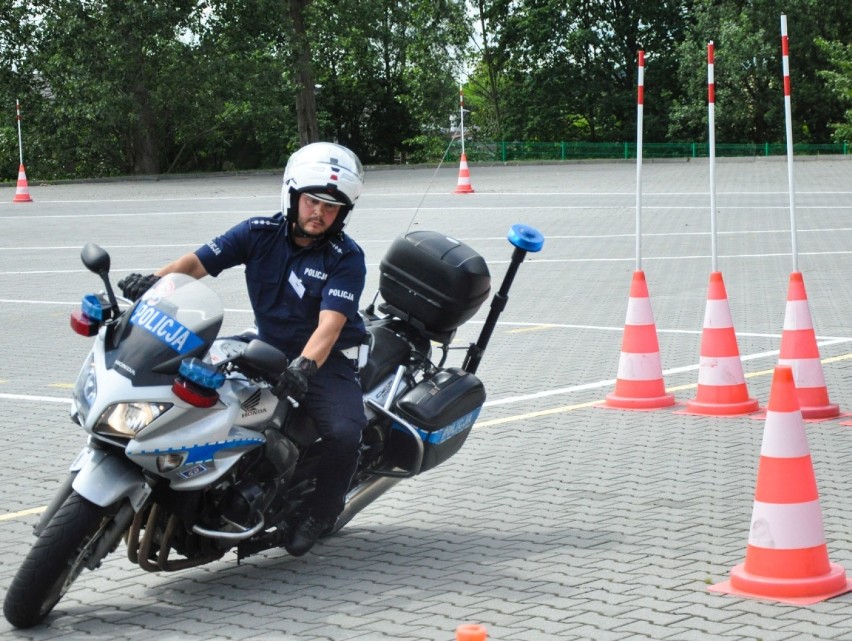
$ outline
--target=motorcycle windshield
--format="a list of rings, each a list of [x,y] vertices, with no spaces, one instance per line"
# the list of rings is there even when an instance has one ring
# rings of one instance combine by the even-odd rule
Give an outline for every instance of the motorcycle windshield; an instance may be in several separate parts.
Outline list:
[[[218,333],[222,323],[224,312],[222,301],[216,293],[200,281],[184,274],[169,274],[161,279],[129,310],[125,312],[113,333],[107,340],[106,365],[130,379],[134,385],[158,385],[171,384],[182,360],[195,356],[200,358],[206,353]]]

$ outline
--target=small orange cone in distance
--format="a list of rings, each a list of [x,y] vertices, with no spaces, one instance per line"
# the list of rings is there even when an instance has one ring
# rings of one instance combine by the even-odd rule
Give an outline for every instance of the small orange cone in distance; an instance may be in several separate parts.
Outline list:
[[[17,182],[16,193],[13,199],[13,203],[17,203],[32,202],[32,199],[29,193],[24,164],[20,164]]]
[[[466,154],[462,153],[461,155],[457,186],[453,193],[474,193],[474,189],[472,188],[470,174],[467,161]]]
[[[852,582],[847,580],[844,568],[829,561],[817,488],[805,427],[796,396],[792,368],[778,364],[775,369],[766,418],[757,477],[752,518],[745,561],[731,569],[729,580],[710,587],[711,591],[802,605],[812,604],[852,590]]]
[[[779,359],[779,364],[792,366],[796,388],[802,415],[806,419],[820,419],[833,418],[841,415],[839,406],[830,402],[825,380],[802,275],[800,272],[792,272],[790,277]]]
[[[723,278],[721,272],[712,272],[710,277],[700,353],[697,396],[686,404],[686,412],[701,415],[731,416],[755,412],[759,407],[759,401],[749,397]]]
[[[605,406],[624,409],[656,409],[676,404],[674,395],[666,393],[662,373],[662,369],[656,330],[644,272],[638,269],[633,274],[621,351],[615,388],[612,394],[606,395]]]
[[[487,637],[487,632],[484,626],[477,624],[461,624],[456,631],[456,641],[486,641]]]

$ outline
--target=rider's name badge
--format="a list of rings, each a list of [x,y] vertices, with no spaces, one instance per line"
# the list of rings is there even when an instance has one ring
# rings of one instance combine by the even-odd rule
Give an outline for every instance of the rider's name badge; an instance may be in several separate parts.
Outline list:
[[[291,271],[289,278],[289,282],[299,297],[301,299],[304,295],[305,291],[305,287],[301,280],[298,277],[295,272]]]

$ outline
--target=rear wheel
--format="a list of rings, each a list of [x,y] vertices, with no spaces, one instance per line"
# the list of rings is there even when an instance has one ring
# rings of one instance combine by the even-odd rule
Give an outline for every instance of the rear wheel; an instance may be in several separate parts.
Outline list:
[[[5,597],[4,615],[11,624],[19,628],[28,628],[40,623],[47,616],[87,565],[94,567],[101,560],[91,558],[93,549],[114,513],[114,509],[99,507],[74,492],[65,501],[38,537],[14,578]]]

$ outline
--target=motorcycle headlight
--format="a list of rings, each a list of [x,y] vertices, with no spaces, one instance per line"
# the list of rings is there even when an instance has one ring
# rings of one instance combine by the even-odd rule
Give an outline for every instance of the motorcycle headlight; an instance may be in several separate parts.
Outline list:
[[[152,403],[132,402],[130,403],[120,403],[109,406],[100,417],[94,427],[94,432],[108,436],[116,436],[128,438],[132,438],[140,431],[146,427],[174,405],[170,403]]]
[[[93,403],[97,396],[97,381],[93,356],[90,354],[83,366],[76,382],[72,395],[77,411],[82,423],[84,424]]]

